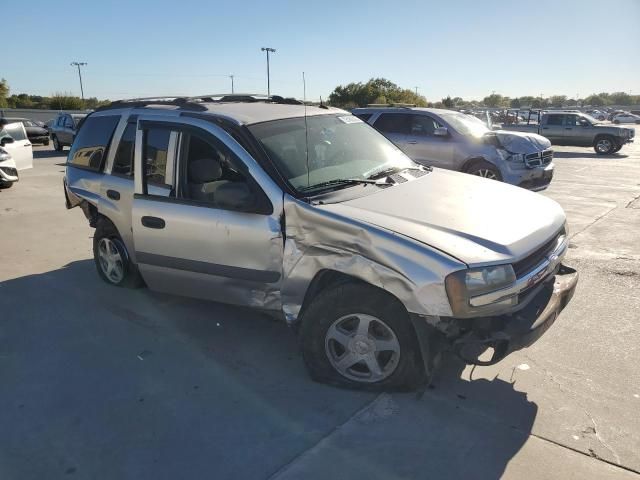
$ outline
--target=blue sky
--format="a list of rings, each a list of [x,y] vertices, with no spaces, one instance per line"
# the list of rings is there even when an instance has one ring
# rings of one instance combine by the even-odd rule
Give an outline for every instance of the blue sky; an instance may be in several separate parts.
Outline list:
[[[230,92],[229,74],[235,74],[236,92],[266,92],[266,69],[263,45],[278,49],[271,62],[271,93],[302,97],[302,70],[307,74],[307,99],[326,97],[336,85],[383,76],[406,88],[419,87],[419,92],[433,102],[447,95],[478,99],[494,91],[508,96],[565,94],[585,96],[596,91],[625,91],[640,95],[640,0],[544,0],[520,1],[495,0],[379,1],[252,1],[160,0],[31,0],[23,2],[2,2],[4,51],[0,75],[8,80],[12,93],[52,94],[59,91],[79,94],[77,72],[68,64],[75,60],[88,62],[83,75],[86,96],[115,99],[139,96]]]

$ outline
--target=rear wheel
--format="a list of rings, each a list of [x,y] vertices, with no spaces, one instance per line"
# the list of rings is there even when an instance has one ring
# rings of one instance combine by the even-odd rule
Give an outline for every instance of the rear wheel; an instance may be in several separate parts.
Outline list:
[[[610,136],[602,136],[595,139],[594,144],[594,150],[596,154],[603,155],[614,153],[617,144],[614,139]]]
[[[612,153],[616,153],[621,149],[623,145],[619,143],[618,143],[612,152]]]
[[[415,331],[404,306],[389,294],[374,287],[356,282],[349,282],[323,290],[311,303],[304,313],[300,332],[304,361],[313,380],[340,386],[374,391],[415,389],[425,380],[424,367]]]
[[[15,182],[8,182],[0,181],[0,189],[6,189],[10,188],[13,184]]]
[[[495,180],[502,181],[502,177],[500,172],[496,166],[486,161],[482,160],[476,160],[469,165],[465,171],[467,173],[485,178]]]
[[[98,273],[103,280],[108,283],[115,286],[123,286],[132,288],[136,288],[144,285],[135,265],[131,262],[126,248],[115,227],[110,221],[105,218],[101,218],[98,222],[96,228],[93,241],[93,247],[94,259]]]
[[[52,141],[53,139],[53,145],[55,150],[58,151],[62,151],[63,149],[63,147],[56,136],[53,136]]]

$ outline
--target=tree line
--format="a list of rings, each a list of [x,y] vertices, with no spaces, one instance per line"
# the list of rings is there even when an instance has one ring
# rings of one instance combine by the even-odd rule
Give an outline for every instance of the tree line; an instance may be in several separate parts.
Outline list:
[[[526,107],[535,108],[588,106],[599,107],[611,105],[635,105],[640,104],[640,95],[631,95],[625,92],[608,93],[604,92],[590,95],[584,98],[569,98],[564,95],[555,95],[547,97],[539,96],[525,96],[512,98],[495,93],[484,97],[481,101],[465,100],[460,97],[447,97],[435,102],[429,102],[426,98],[409,89],[402,88],[389,80],[382,78],[373,78],[366,82],[356,82],[336,87],[327,100],[333,106],[349,109],[357,107],[364,107],[370,104],[404,103],[439,108],[459,109],[483,107],[494,108],[522,108]]]
[[[39,109],[64,110],[73,110],[94,109],[106,104],[110,103],[109,100],[99,100],[94,97],[82,99],[69,93],[57,92],[49,96],[44,96],[24,94],[25,93],[9,95],[10,91],[9,85],[5,79],[0,79],[0,108]]]

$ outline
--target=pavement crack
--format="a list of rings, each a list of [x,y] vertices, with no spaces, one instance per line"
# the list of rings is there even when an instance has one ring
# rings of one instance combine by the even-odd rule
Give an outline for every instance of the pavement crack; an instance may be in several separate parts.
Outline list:
[[[618,465],[622,464],[620,458],[616,452],[602,437],[599,433],[598,427],[594,419],[587,410],[583,408],[585,414],[591,421],[593,425],[593,433],[600,444],[605,448],[612,453],[616,460],[616,464]],[[602,460],[601,458],[598,459]]]

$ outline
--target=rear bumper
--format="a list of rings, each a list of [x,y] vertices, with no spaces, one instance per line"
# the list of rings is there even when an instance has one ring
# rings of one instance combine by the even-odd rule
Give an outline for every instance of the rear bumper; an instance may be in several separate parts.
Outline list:
[[[459,357],[467,363],[481,365],[491,365],[497,363],[511,353],[531,345],[548,330],[572,298],[578,281],[578,273],[572,268],[561,265],[558,271],[523,309],[513,314],[487,318],[473,319],[469,330],[453,342],[452,347]],[[489,348],[493,349],[492,357],[488,360],[480,360],[480,356]]]

